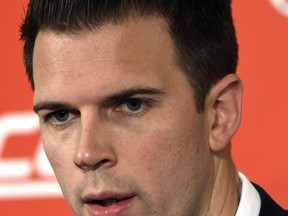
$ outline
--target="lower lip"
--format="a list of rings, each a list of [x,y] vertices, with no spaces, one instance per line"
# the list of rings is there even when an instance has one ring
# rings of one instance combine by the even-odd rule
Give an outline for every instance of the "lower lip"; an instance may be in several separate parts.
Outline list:
[[[90,214],[90,216],[124,216],[125,214],[128,210],[134,200],[135,197],[131,197],[131,198],[126,199],[115,204],[108,206],[107,207],[95,204],[85,204],[87,209]]]

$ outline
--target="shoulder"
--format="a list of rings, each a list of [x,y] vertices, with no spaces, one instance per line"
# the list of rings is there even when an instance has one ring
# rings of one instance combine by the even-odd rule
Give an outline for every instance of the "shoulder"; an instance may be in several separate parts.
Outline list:
[[[260,196],[261,200],[261,207],[259,216],[288,216],[288,211],[286,211],[281,207],[267,194],[265,190],[258,185],[254,183],[253,184],[253,185],[258,192]]]

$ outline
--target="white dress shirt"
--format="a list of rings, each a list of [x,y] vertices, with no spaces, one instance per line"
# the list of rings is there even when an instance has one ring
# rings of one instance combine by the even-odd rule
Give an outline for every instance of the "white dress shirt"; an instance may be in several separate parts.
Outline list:
[[[246,176],[239,172],[239,176],[241,180],[242,184],[242,189],[240,201],[237,211],[235,216],[259,216],[261,204],[261,200],[259,194],[252,184],[247,178]]]

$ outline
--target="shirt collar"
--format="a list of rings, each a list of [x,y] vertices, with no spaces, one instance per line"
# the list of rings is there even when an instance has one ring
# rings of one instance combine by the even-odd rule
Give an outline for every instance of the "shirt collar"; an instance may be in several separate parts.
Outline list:
[[[261,204],[261,200],[259,194],[252,184],[247,178],[246,176],[239,172],[239,177],[242,183],[242,188],[240,202],[235,216],[258,216],[260,211]]]

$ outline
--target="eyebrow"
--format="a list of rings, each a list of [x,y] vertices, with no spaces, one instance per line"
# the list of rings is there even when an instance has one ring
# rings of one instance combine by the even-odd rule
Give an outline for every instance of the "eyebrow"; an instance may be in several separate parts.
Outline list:
[[[135,95],[145,95],[143,94],[151,95],[160,94],[164,94],[164,91],[159,90],[161,89],[151,88],[131,88],[133,89],[128,89],[111,95],[103,99],[102,102],[103,106],[108,105],[116,103],[120,101],[122,101],[131,97]]]
[[[33,109],[36,114],[37,113],[42,110],[55,110],[68,109],[72,109],[74,108],[70,105],[65,103],[57,102],[40,102],[33,106]]]
[[[131,97],[135,95],[144,94],[154,95],[157,94],[165,94],[165,92],[159,89],[155,88],[146,87],[144,88],[133,88],[125,90],[115,93],[100,100],[102,105],[107,106],[113,104]],[[35,113],[37,113],[42,110],[53,110],[70,109],[74,109],[74,107],[68,103],[56,102],[50,101],[52,102],[40,102],[33,106],[33,109]]]

